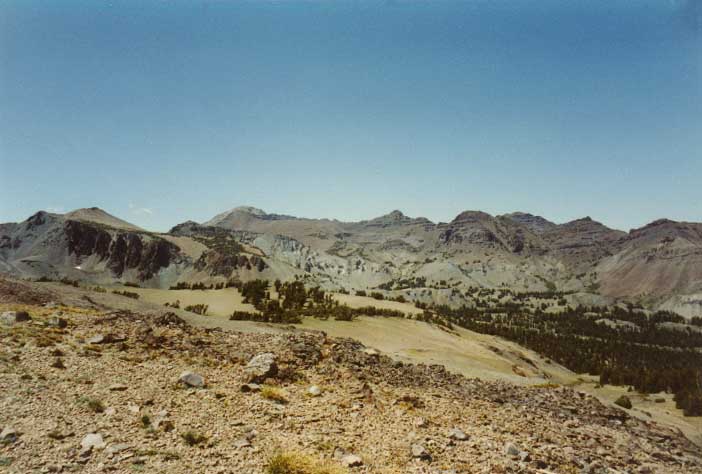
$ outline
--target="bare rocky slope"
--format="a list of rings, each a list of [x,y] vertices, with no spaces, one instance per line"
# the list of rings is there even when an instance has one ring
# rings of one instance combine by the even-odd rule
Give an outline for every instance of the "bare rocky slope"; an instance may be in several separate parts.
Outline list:
[[[164,234],[150,233],[94,208],[61,215],[39,212],[22,223],[0,224],[0,271],[18,276],[61,278],[65,277],[100,283],[132,281],[145,286],[166,288],[179,282],[220,283],[232,278],[303,279],[306,283],[332,290],[379,291],[394,297],[401,295],[411,301],[433,302],[452,305],[472,304],[466,290],[471,287],[508,288],[517,291],[566,291],[570,303],[607,303],[619,298],[665,307],[687,316],[702,315],[702,224],[660,220],[627,233],[609,228],[589,217],[558,225],[541,217],[521,212],[496,217],[479,211],[464,211],[449,223],[434,223],[425,218],[411,218],[398,211],[367,221],[355,222],[302,218],[268,213],[252,207],[239,207],[223,213],[202,224],[187,221]]]
[[[62,292],[34,284],[0,279],[0,311],[26,311],[28,317],[18,317],[21,313],[3,313],[0,335],[0,464],[5,472],[91,472],[324,473],[702,473],[701,452],[679,433],[630,415],[623,409],[607,407],[591,396],[563,387],[530,387],[465,378],[437,366],[403,364],[352,340],[327,337],[323,332],[278,329],[275,333],[239,332],[190,326],[173,312],[117,310],[95,302],[83,291]]]

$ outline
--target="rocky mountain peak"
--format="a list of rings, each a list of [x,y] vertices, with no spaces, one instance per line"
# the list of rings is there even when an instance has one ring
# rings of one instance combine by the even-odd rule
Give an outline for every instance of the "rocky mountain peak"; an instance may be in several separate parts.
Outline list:
[[[208,221],[204,222],[203,225],[210,226],[218,226],[222,225],[229,226],[234,226],[241,225],[241,223],[256,219],[264,218],[267,214],[264,210],[250,206],[238,206],[218,214]]]
[[[370,220],[370,222],[399,222],[411,219],[404,215],[401,211],[397,210],[393,210],[392,212],[383,215]]]
[[[41,226],[52,219],[58,217],[54,215],[45,211],[38,211],[27,219],[25,222],[25,225],[28,230],[36,227]]]
[[[361,224],[372,227],[386,227],[398,225],[416,224],[425,225],[432,225],[431,221],[422,217],[414,218],[407,216],[402,212],[398,210],[393,210],[392,212],[368,221],[363,221]]]
[[[647,239],[653,242],[671,242],[678,237],[682,238],[691,244],[698,245],[702,244],[702,224],[697,223],[681,222],[675,221],[668,219],[658,219],[640,228],[631,230],[628,237],[630,239]]]
[[[489,221],[495,218],[491,215],[482,211],[468,210],[462,212],[453,219],[452,223],[463,223],[480,222]]]
[[[523,212],[514,212],[512,213],[501,216],[526,227],[534,233],[540,234],[557,226],[556,224],[540,216]]]
[[[192,229],[200,227],[200,224],[191,220],[189,220],[184,222],[177,225],[170,229],[168,233],[174,235],[187,235],[188,231]]]
[[[606,231],[619,232],[624,233],[610,228],[598,221],[594,220],[589,216],[587,216],[582,218],[576,219],[560,225],[556,227],[567,229],[589,229],[594,230],[594,229]]]
[[[144,231],[140,227],[118,218],[112,215],[98,207],[92,207],[77,209],[63,215],[65,219],[81,221],[104,225],[120,229],[136,231]]]
[[[654,221],[642,227],[641,229],[659,227],[671,224],[677,224],[678,222],[669,219],[663,218]]]
[[[394,220],[402,220],[406,218],[406,217],[401,211],[397,210],[393,210],[393,211],[386,215],[386,217],[387,217]]]
[[[267,213],[261,209],[251,206],[240,206],[234,208],[230,211],[228,212],[240,212],[250,214],[256,216],[263,216],[267,215]]]

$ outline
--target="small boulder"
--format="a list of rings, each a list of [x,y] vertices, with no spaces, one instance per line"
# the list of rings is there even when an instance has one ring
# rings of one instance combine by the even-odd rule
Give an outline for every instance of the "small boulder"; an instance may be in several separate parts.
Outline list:
[[[261,389],[260,385],[252,383],[246,383],[248,384],[243,384],[240,389],[243,393],[255,392],[259,392]]]
[[[205,382],[204,378],[200,375],[190,371],[186,371],[181,374],[179,378],[180,382],[188,386],[197,388],[201,388],[205,386]]]
[[[357,467],[363,465],[363,461],[361,457],[357,455],[351,454],[345,454],[341,459],[341,464],[346,467]]]
[[[52,315],[49,319],[46,324],[49,327],[55,328],[62,329],[66,328],[68,326],[68,322],[67,320],[56,315]]]
[[[0,322],[6,325],[12,325],[23,322],[29,321],[32,319],[27,312],[23,311],[7,311],[0,314]]]
[[[237,449],[247,448],[252,446],[252,445],[249,439],[245,438],[240,438],[234,442],[234,447]]]
[[[309,342],[299,342],[301,343],[296,343],[291,346],[291,349],[294,355],[303,362],[307,364],[316,364],[320,360],[322,356],[320,347],[316,344]]]
[[[116,444],[111,444],[105,451],[106,454],[111,455],[117,454],[127,450],[131,449],[131,445],[124,443],[120,443]]]
[[[19,438],[19,433],[14,429],[10,427],[5,427],[0,434],[0,444],[10,444],[15,442]]]
[[[418,417],[413,420],[414,427],[415,426],[419,428],[423,428],[428,426],[428,424],[427,420],[423,417]]]
[[[113,334],[109,333],[107,334],[98,334],[90,338],[86,342],[89,344],[109,344],[126,341],[126,337],[122,335],[120,336]]]
[[[515,457],[519,455],[521,451],[517,445],[515,443],[511,442],[506,442],[504,446],[504,453],[509,456]]]
[[[95,449],[102,449],[105,447],[105,443],[101,434],[97,433],[89,433],[81,440],[81,444],[82,452],[89,452]]]
[[[266,378],[276,376],[278,369],[276,362],[276,356],[272,353],[264,353],[254,356],[248,363],[244,370],[249,376],[249,382],[263,382]]]
[[[320,387],[316,385],[313,385],[308,388],[307,393],[309,395],[313,397],[316,397],[321,395],[322,391]]]
[[[169,412],[166,410],[162,410],[156,414],[151,421],[151,426],[156,430],[161,430],[165,432],[173,431],[174,427],[173,422],[169,418]]]
[[[105,342],[106,336],[101,334],[89,338],[86,342],[89,344],[101,344]]]
[[[420,459],[427,460],[431,458],[430,454],[426,448],[420,444],[416,443],[411,445],[411,453],[412,457]]]
[[[254,439],[258,434],[258,431],[252,426],[245,426],[243,430],[245,438],[250,441]]]
[[[468,439],[468,435],[460,429],[458,428],[454,428],[449,432],[448,437],[451,439],[459,441],[464,441]]]

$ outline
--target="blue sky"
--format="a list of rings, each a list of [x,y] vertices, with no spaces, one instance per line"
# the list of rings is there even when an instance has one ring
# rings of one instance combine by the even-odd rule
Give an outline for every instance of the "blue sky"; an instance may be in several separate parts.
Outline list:
[[[446,222],[465,209],[478,209],[498,214],[522,209],[561,222],[587,215],[625,231],[661,217],[702,222],[702,6],[698,0],[350,1],[49,1],[15,0],[0,3],[0,221],[21,221],[40,208],[62,212],[94,205],[150,229],[164,230],[187,219],[202,221],[225,209],[248,203],[272,212],[347,220],[370,218],[397,208],[408,214]]]

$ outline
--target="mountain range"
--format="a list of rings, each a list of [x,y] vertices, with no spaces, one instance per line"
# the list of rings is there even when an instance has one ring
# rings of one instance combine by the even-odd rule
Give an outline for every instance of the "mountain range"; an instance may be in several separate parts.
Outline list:
[[[0,272],[26,278],[68,278],[96,284],[135,283],[147,287],[167,288],[180,283],[220,283],[234,278],[244,280],[259,278],[289,280],[294,278],[335,291],[372,291],[409,300],[453,305],[470,304],[469,288],[508,288],[514,291],[563,292],[572,303],[606,304],[619,299],[676,311],[685,316],[702,315],[702,224],[661,219],[628,232],[612,229],[588,217],[561,224],[523,212],[495,216],[479,211],[464,211],[447,223],[435,223],[423,217],[411,218],[396,210],[376,218],[358,222],[304,218],[268,213],[253,207],[236,207],[202,223],[187,221],[164,233],[150,232],[111,215],[98,208],[79,209],[62,215],[40,211],[23,222],[0,224]]]

